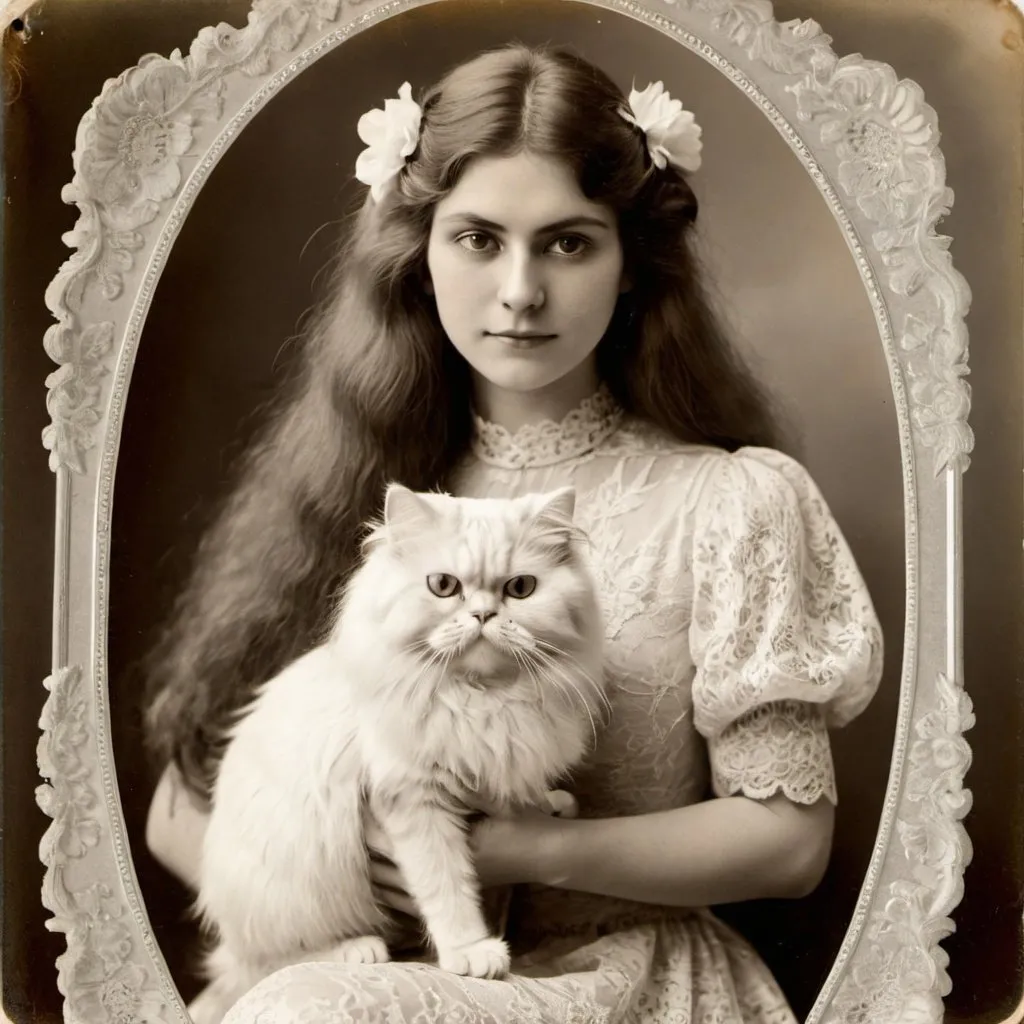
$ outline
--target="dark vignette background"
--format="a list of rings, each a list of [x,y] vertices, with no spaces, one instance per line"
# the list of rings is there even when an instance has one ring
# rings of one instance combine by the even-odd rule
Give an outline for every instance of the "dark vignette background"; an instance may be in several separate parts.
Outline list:
[[[944,945],[954,958],[947,1020],[1001,1021],[1019,999],[1019,756],[1020,598],[1021,446],[1019,234],[1015,229],[1020,203],[1019,94],[995,103],[992,83],[1019,83],[1019,30],[987,0],[908,0],[904,3],[786,0],[775,4],[778,18],[815,17],[832,35],[837,53],[863,52],[919,82],[942,118],[945,156],[958,204],[943,228],[955,238],[954,257],[973,287],[971,364],[978,451],[965,482],[967,680],[980,716],[973,734],[975,808],[968,822],[977,853],[966,877],[969,899],[955,915],[960,931]],[[59,201],[60,187],[71,177],[70,153],[78,120],[103,84],[146,53],[185,47],[204,24],[244,22],[248,3],[48,0],[29,19],[30,39],[9,35],[5,42],[3,613],[4,747],[4,1007],[16,1021],[60,1020],[53,962],[64,942],[43,929],[37,844],[47,821],[34,806],[36,725],[49,663],[53,486],[38,435],[46,421],[43,381],[51,368],[40,342],[50,320],[41,295],[66,253],[59,239],[76,215]],[[146,644],[146,628],[173,591],[218,485],[254,422],[253,404],[270,393],[271,373],[289,358],[298,316],[312,298],[308,283],[326,259],[334,234],[328,227],[303,250],[310,228],[280,205],[282,222],[268,224],[268,234],[295,254],[290,294],[307,296],[270,323],[254,283],[252,321],[239,320],[194,373],[195,340],[175,336],[175,302],[182,314],[216,304],[213,281],[190,269],[237,258],[238,240],[209,217],[201,235],[187,225],[160,287],[132,384],[116,490],[110,649],[111,685],[121,697],[114,737],[121,789],[139,878],[162,947],[185,995],[189,993],[180,941],[187,934],[184,893],[144,855],[140,830],[151,783],[134,754],[138,740],[127,669]],[[897,661],[886,670],[888,687],[853,733],[836,737],[836,755],[845,806],[860,809],[860,819],[841,815],[836,858],[821,889],[800,904],[763,903],[722,912],[757,944],[801,1013],[807,1010],[831,963],[867,860],[886,769],[862,752],[891,742]],[[414,32],[395,26],[358,37],[360,67],[375,69],[374,48],[401,44],[415,58]],[[258,203],[265,186],[261,178],[208,183],[197,203],[216,209],[219,188],[234,190],[233,204]],[[231,151],[244,166],[256,167],[252,138],[244,132]],[[337,189],[326,197],[337,212],[344,208],[347,168],[337,165]],[[302,144],[333,160],[330,139],[306,139]],[[314,67],[282,94],[296,102]],[[875,595],[879,605],[899,606],[903,595]],[[390,73],[380,79],[380,96],[394,91]],[[888,629],[890,651],[899,651],[900,634]],[[975,10],[950,24],[952,7]],[[179,429],[199,443],[177,443]]]

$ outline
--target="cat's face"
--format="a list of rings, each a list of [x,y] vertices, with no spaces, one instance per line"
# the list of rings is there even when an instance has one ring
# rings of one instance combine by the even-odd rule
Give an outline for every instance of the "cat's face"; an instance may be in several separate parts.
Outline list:
[[[379,641],[416,656],[425,669],[436,664],[449,675],[480,685],[500,685],[530,674],[541,678],[560,671],[559,665],[588,638],[595,606],[590,577],[580,560],[571,520],[575,495],[571,489],[514,499],[467,499],[415,493],[393,486],[386,497],[385,524],[375,535],[364,571],[372,582]]]

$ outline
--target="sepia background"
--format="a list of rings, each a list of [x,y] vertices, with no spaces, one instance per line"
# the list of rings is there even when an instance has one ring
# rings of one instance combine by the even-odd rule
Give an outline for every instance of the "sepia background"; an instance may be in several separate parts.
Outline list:
[[[904,597],[903,504],[895,415],[887,370],[864,289],[831,213],[797,159],[764,116],[722,75],[666,37],[634,21],[586,4],[452,2],[401,15],[359,35],[310,67],[273,100],[231,146],[199,195],[163,273],[146,325],[129,392],[115,486],[108,645],[115,762],[139,881],[158,939],[184,996],[195,990],[186,953],[195,935],[187,915],[188,895],[146,855],[141,836],[154,775],[140,753],[138,662],[182,581],[192,549],[265,402],[297,351],[296,339],[352,198],[357,118],[410,80],[417,89],[478,48],[510,40],[569,42],[627,87],[661,77],[705,127],[705,164],[692,181],[699,200],[702,247],[719,308],[744,352],[778,399],[797,455],[811,470],[855,551],[885,628],[888,663],[880,692],[867,713],[833,738],[841,796],[833,860],[823,886],[802,902],[768,901],[720,910],[761,951],[801,1015],[809,1009],[840,944],[870,855],[889,766],[901,665]],[[955,936],[945,944],[953,959],[948,1021],[1001,1021],[1020,998],[1019,728],[1021,455],[1020,118],[1021,33],[1013,11],[989,0],[787,1],[776,3],[777,18],[814,17],[831,34],[838,54],[860,51],[920,83],[939,116],[955,209],[941,229],[954,237],[953,257],[975,292],[969,323],[977,453],[965,481],[966,679],[979,716],[972,734],[974,809],[966,822],[976,848]],[[92,4],[47,0],[5,44],[4,397],[4,1006],[15,1021],[60,1020],[53,962],[64,942],[43,929],[37,844],[47,821],[32,802],[36,728],[49,661],[53,485],[38,436],[46,422],[43,290],[67,252],[59,241],[76,214],[60,202],[78,120],[104,82],[148,53],[186,47],[201,26],[244,22],[247,3],[115,0]]]

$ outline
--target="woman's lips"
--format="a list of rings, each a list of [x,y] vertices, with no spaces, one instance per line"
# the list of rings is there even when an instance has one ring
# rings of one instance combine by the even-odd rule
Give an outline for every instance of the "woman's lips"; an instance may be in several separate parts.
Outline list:
[[[532,348],[554,339],[558,335],[536,332],[488,332],[489,336],[494,337],[510,347],[517,348]]]

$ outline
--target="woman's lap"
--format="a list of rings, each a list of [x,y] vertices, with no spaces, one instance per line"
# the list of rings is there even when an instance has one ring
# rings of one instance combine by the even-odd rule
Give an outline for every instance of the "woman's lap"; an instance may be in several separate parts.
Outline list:
[[[537,979],[514,975],[502,981],[458,977],[428,965],[401,963],[369,965],[343,965],[335,963],[304,963],[283,968],[262,981],[231,1009],[222,1024],[443,1024],[506,1024],[511,1021],[540,1024],[605,1024],[609,1012],[572,991],[574,987],[558,979]]]

